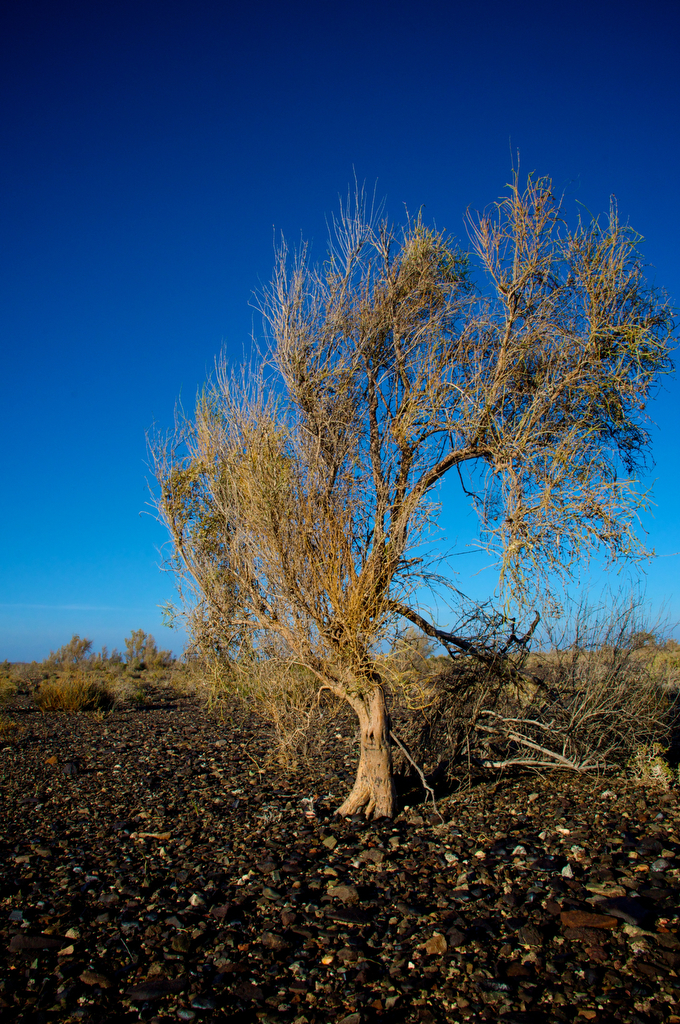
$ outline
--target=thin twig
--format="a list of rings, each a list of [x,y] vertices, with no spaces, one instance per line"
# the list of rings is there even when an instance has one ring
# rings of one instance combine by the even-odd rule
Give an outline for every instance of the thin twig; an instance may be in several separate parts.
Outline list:
[[[492,716],[505,723],[516,723],[532,725],[545,730],[562,731],[555,728],[554,720],[548,724],[532,719],[505,717],[492,710],[481,710],[479,715],[485,715]]]
[[[438,809],[435,796],[434,790],[427,782],[423,771],[413,758],[404,744],[394,732],[390,730],[390,738],[400,749],[410,763],[419,774],[423,787],[430,796],[432,800],[435,811],[443,822],[444,819]]]
[[[503,732],[500,729],[476,724],[478,729],[485,732],[498,735],[503,735],[512,740],[531,749],[535,750],[549,757],[562,764],[566,767],[579,772],[586,770],[587,764],[580,765],[569,759],[555,752],[541,746],[533,742],[520,734],[513,731]]]

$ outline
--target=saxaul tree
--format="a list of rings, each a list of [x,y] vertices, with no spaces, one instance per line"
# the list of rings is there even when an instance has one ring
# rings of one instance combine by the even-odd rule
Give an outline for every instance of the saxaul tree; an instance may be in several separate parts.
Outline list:
[[[174,437],[154,444],[158,508],[173,541],[173,567],[192,598],[190,621],[196,644],[233,666],[277,664],[317,693],[327,690],[352,707],[362,737],[356,782],[337,813],[391,816],[396,810],[383,650],[408,622],[454,651],[474,649],[474,638],[450,634],[420,610],[415,596],[434,569],[422,546],[437,518],[436,486],[447,473],[460,476],[461,500],[473,503],[479,515],[481,541],[496,554],[502,591],[523,608],[542,598],[579,563],[602,549],[613,561],[644,556],[635,526],[646,497],[636,488],[635,473],[650,449],[643,411],[661,373],[668,371],[673,324],[666,298],[646,284],[636,235],[616,214],[569,227],[549,180],[529,178],[524,188],[515,175],[507,193],[484,214],[469,218],[470,252],[415,217],[396,230],[366,215],[361,194],[334,219],[327,260],[314,267],[305,248],[293,255],[282,244],[271,284],[260,297],[268,339],[259,359],[236,371],[223,363],[199,396],[193,415],[179,419]]]

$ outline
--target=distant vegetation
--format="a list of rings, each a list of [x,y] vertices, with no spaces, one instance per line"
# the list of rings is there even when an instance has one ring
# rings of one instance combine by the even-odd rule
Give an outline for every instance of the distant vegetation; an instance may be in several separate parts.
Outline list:
[[[186,672],[185,667],[179,666],[170,651],[158,650],[154,637],[140,629],[134,631],[125,641],[125,656],[115,649],[110,654],[105,646],[99,653],[93,652],[93,642],[76,634],[66,643],[42,662],[12,664],[8,662],[0,665],[0,697],[8,698],[17,692],[30,695],[43,711],[103,711],[125,701],[143,702],[151,684]]]

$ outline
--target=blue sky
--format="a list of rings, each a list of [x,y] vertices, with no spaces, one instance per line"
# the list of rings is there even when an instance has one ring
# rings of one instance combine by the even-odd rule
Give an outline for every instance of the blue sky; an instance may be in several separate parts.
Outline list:
[[[0,568],[0,659],[39,659],[77,633],[118,648],[133,628],[152,631],[161,645],[181,651],[182,638],[162,628],[158,606],[174,596],[172,579],[158,569],[164,534],[148,510],[145,432],[155,423],[169,427],[179,394],[189,406],[222,345],[237,360],[260,325],[250,303],[251,292],[272,273],[274,227],[292,239],[312,238],[322,257],[326,219],[355,173],[385,196],[391,218],[424,205],[424,216],[460,236],[466,207],[483,208],[501,193],[518,149],[523,169],[552,175],[557,187],[595,212],[605,211],[614,192],[621,212],[642,235],[652,278],[680,302],[679,83],[680,9],[676,3],[574,2],[569,5],[433,2],[299,2],[291,4],[156,0],[6,0],[0,19],[0,335],[3,355]],[[655,402],[655,516],[645,522],[660,557],[646,570],[647,597],[680,619],[677,444],[680,389],[674,378]],[[452,491],[446,529],[464,549],[474,539],[474,523]],[[457,562],[460,588],[483,593],[483,577],[469,581],[464,555]]]

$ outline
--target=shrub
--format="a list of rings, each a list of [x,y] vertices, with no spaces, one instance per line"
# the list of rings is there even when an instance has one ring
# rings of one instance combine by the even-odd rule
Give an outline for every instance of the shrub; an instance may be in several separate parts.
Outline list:
[[[50,675],[50,669],[46,668],[44,664],[34,662],[28,663],[14,663],[11,668],[11,679],[23,690],[30,690],[37,686]]]
[[[171,651],[158,651],[153,635],[147,634],[143,629],[133,630],[131,636],[125,639],[126,652],[125,659],[128,668],[134,671],[149,669],[169,668],[173,663],[174,659]]]
[[[52,666],[56,668],[66,668],[70,666],[82,665],[87,660],[91,660],[93,656],[92,651],[93,642],[85,637],[81,639],[78,634],[74,634],[69,642],[61,647],[55,652],[51,652],[46,662],[47,666]]]

